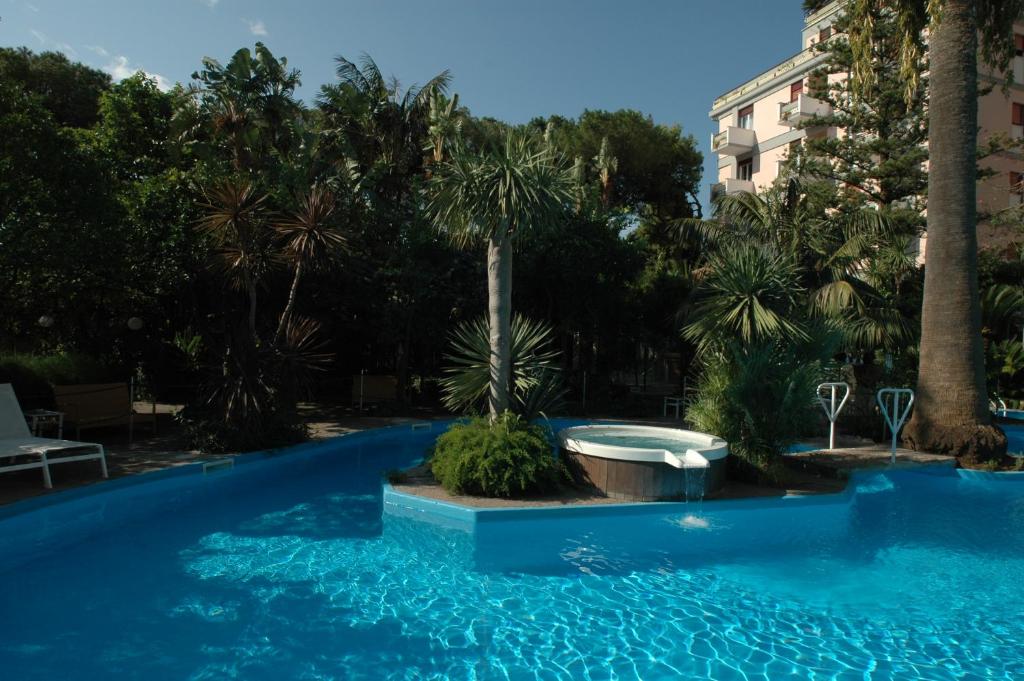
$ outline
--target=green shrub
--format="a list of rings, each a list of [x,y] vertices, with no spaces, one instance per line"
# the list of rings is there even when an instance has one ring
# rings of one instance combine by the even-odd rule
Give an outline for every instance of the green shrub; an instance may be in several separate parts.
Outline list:
[[[248,420],[244,424],[228,422],[213,409],[194,404],[187,406],[178,413],[177,418],[184,428],[187,441],[190,448],[206,453],[243,452],[290,446],[305,441],[308,437],[308,428],[291,409],[274,408]]]
[[[698,396],[687,410],[687,419],[697,430],[721,437],[729,443],[731,456],[729,460],[732,477],[759,483],[765,482],[773,484],[784,482],[785,471],[781,459],[782,454],[816,423],[820,408],[816,403],[815,392],[824,370],[821,361],[807,356],[788,343],[766,343],[747,347],[731,343],[721,351],[707,357],[703,374],[698,385]]]
[[[78,353],[58,353],[50,355],[7,354],[0,356],[0,383],[11,383],[22,407],[26,409],[39,408],[50,408],[54,407],[53,385],[110,382],[124,378],[94,357]]]
[[[506,412],[492,423],[485,417],[455,424],[436,441],[430,463],[431,472],[444,488],[451,493],[506,498],[548,493],[556,491],[563,476],[563,468],[553,452],[543,429],[528,423],[512,413]]]

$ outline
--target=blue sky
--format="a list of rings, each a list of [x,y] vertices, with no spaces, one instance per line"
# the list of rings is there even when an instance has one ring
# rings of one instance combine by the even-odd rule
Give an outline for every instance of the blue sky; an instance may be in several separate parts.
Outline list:
[[[706,158],[703,200],[713,171],[708,139],[712,126],[706,114],[714,97],[799,51],[801,19],[800,0],[618,0],[299,0],[270,2],[231,0],[0,0],[0,45],[56,50],[122,78],[140,68],[168,83],[187,80],[205,55],[225,61],[234,50],[259,40],[303,72],[302,98],[311,102],[320,84],[333,80],[333,58],[340,54],[352,59],[369,52],[386,75],[394,75],[404,84],[423,82],[446,68],[453,72],[453,88],[475,115],[490,115],[511,122],[524,122],[537,115],[577,116],[585,108],[633,108],[651,114],[658,123],[681,124],[685,132],[694,134]]]

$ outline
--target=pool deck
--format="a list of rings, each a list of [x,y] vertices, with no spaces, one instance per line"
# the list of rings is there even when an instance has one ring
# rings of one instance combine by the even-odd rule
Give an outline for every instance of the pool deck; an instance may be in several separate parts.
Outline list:
[[[152,434],[146,426],[137,428],[135,441],[129,445],[125,428],[87,431],[81,439],[103,444],[106,448],[109,473],[112,479],[186,465],[232,455],[209,454],[188,448],[183,430],[174,419],[175,405],[157,405],[157,434]],[[841,442],[842,449],[801,453],[787,457],[793,473],[785,488],[771,488],[729,481],[716,499],[836,493],[844,488],[846,479],[853,470],[889,467],[889,449],[867,442]],[[85,461],[51,466],[54,489],[43,488],[39,469],[0,474],[0,505],[103,481],[97,461]],[[428,418],[449,418],[424,415],[409,417],[360,416],[343,407],[308,403],[300,407],[315,440],[376,428],[423,421]],[[568,490],[556,496],[526,500],[483,499],[451,496],[430,479],[420,477],[395,488],[425,497],[478,507],[555,506],[622,503],[584,490]],[[897,453],[897,466],[956,465],[953,458],[900,449]],[[675,419],[655,418],[629,422],[675,427],[682,423]],[[138,411],[148,411],[150,405],[139,405]]]
[[[101,443],[105,448],[110,480],[235,455],[205,453],[189,448],[182,428],[173,418],[178,406],[159,404],[157,408],[157,431],[154,435],[147,426],[136,427],[134,443],[128,444],[126,427],[91,430],[82,432],[82,441]],[[43,488],[41,471],[36,469],[0,474],[0,505],[102,482],[97,460],[54,465],[50,468],[54,489]],[[311,439],[318,440],[370,429],[422,421],[424,417],[382,417],[353,415],[347,408],[308,404],[300,407],[310,429]],[[137,411],[148,412],[152,405],[139,403]],[[65,432],[65,437],[74,438],[74,432]]]

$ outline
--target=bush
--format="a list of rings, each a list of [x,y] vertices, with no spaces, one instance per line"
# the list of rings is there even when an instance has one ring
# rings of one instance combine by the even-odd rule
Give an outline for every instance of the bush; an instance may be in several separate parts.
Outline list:
[[[107,382],[117,380],[118,373],[93,357],[78,353],[59,353],[51,355],[8,354],[0,356],[0,383],[11,383],[22,407],[26,409],[39,408],[54,408],[53,385]]]
[[[820,407],[816,404],[815,389],[823,373],[822,362],[808,357],[786,343],[767,343],[750,347],[731,344],[721,352],[708,357],[698,388],[698,396],[687,410],[687,419],[696,429],[725,439],[730,445],[730,464],[732,477],[758,483],[778,484],[785,481],[781,455],[816,423]]]
[[[449,493],[507,498],[548,493],[556,491],[563,476],[563,467],[554,454],[543,429],[528,423],[512,413],[507,412],[491,423],[485,416],[456,424],[437,439],[429,464],[434,477]]]
[[[308,429],[292,410],[277,408],[253,417],[244,423],[235,423],[227,421],[213,409],[195,405],[188,405],[178,413],[177,418],[184,428],[189,447],[207,453],[244,452],[289,446],[305,441],[308,437]]]

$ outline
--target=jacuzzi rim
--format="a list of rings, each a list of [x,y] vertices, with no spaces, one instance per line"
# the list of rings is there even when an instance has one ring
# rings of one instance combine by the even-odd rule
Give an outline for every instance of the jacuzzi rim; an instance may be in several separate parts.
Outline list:
[[[710,466],[710,461],[723,459],[729,454],[727,441],[713,435],[682,429],[634,424],[591,424],[562,429],[557,433],[561,447],[573,453],[613,460],[643,462],[662,462],[677,468]],[[585,439],[585,433],[597,430],[606,431],[622,430],[669,436],[683,440],[705,442],[705,446],[688,448],[682,457],[664,449],[630,447],[593,442]]]

